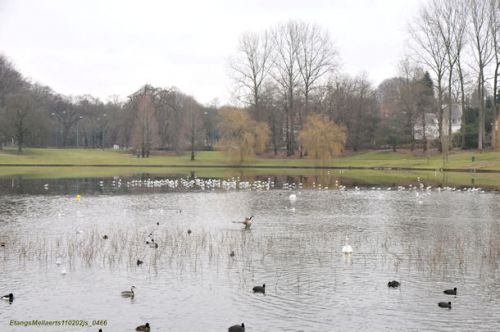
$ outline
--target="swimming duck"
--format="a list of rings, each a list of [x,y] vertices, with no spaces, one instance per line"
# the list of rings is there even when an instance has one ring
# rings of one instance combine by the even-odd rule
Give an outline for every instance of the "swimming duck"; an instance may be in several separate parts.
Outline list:
[[[388,287],[395,288],[396,288],[400,286],[400,282],[399,282],[395,280],[391,281],[388,282]]]
[[[142,263],[143,265],[143,261],[139,259],[137,259],[137,266],[141,265]]]
[[[14,297],[12,293],[9,293],[9,294],[2,296],[2,300],[8,301],[11,302],[14,300]]]
[[[187,233],[189,236],[192,232],[191,229],[188,229]]]
[[[108,239],[108,237],[109,236],[105,235],[104,234],[103,239],[107,240],[105,239]]]
[[[444,290],[443,293],[449,295],[457,295],[457,288],[455,287],[456,288]]]
[[[130,291],[126,290],[128,291],[122,291],[121,294],[123,297],[133,297],[135,296],[134,289],[136,289],[136,287],[135,286],[131,286],[131,290]]]
[[[243,323],[240,324],[242,325],[234,325],[230,327],[229,326],[228,332],[245,332],[245,324]]]
[[[265,294],[265,287],[266,287],[264,283],[262,286],[257,286],[253,287],[253,292],[256,293],[261,293]]]
[[[144,324],[146,325],[141,325],[137,327],[136,326],[136,331],[149,332],[150,332],[150,327],[149,323]]]
[[[451,302],[440,302],[439,301],[438,306],[443,308],[447,308],[451,309]]]
[[[235,252],[233,251],[231,251],[230,256],[230,257],[234,257],[235,256]]]

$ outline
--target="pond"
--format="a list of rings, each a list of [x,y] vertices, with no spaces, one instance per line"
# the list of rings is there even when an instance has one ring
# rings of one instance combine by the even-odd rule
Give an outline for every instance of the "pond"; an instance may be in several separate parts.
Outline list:
[[[500,206],[498,192],[467,188],[435,187],[416,178],[410,186],[344,186],[334,180],[327,185],[293,177],[260,178],[249,181],[241,179],[201,179],[170,177],[148,178],[144,176],[97,179],[37,180],[2,178],[0,202],[0,255],[0,295],[14,293],[14,302],[0,301],[0,331],[82,331],[81,327],[12,327],[10,321],[62,320],[106,321],[106,325],[83,329],[91,331],[133,331],[136,326],[149,322],[153,331],[226,331],[229,326],[245,322],[246,331],[457,330],[496,330],[500,324]],[[249,230],[237,222],[252,215],[254,222]],[[349,256],[341,252],[347,236],[353,249]],[[134,298],[122,298],[121,292],[129,289],[136,286]],[[266,294],[253,293],[252,287],[266,284]],[[443,289],[458,288],[457,296],[443,295]],[[398,280],[402,285],[395,289],[386,286],[389,280]],[[452,302],[451,310],[438,307],[439,301]]]

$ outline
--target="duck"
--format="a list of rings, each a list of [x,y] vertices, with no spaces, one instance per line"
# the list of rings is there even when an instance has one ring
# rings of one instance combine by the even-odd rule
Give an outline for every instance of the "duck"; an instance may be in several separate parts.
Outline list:
[[[107,240],[105,239],[108,239],[108,237],[109,236],[105,235],[104,234],[103,239]]]
[[[4,242],[0,242],[0,247],[5,247],[6,245],[6,243]]]
[[[345,254],[352,254],[353,250],[351,246],[348,243],[349,239],[346,235],[345,242],[345,244],[342,249],[342,252]]]
[[[139,266],[143,264],[143,261],[139,259],[138,258],[136,263],[138,267]]]
[[[457,288],[455,287],[456,288],[444,290],[443,293],[449,295],[457,295]]]
[[[243,323],[240,324],[242,325],[234,325],[228,328],[228,332],[245,332],[245,324]]]
[[[440,302],[439,301],[438,306],[442,308],[447,308],[451,309],[451,302]]]
[[[135,296],[134,289],[136,289],[136,287],[135,286],[131,286],[131,290],[130,291],[126,290],[128,291],[122,291],[121,294],[123,297],[133,297]]]
[[[230,256],[230,257],[234,257],[235,256],[235,252],[233,251],[231,251]]]
[[[3,296],[2,295],[2,300],[8,301],[11,302],[14,300],[14,295],[11,293],[8,294]]]
[[[187,232],[188,236],[189,235],[192,233],[191,229],[188,229]]]
[[[400,282],[399,282],[395,280],[391,281],[388,282],[388,287],[395,288],[396,288],[400,286]]]
[[[101,330],[100,328],[98,332],[103,332],[102,328]]]
[[[252,220],[254,216],[253,215],[249,217],[246,217],[244,221],[233,221],[233,223],[241,223],[245,225],[245,229],[250,229],[251,226],[253,222],[253,220]]]
[[[150,332],[150,327],[149,323],[144,324],[146,325],[141,325],[136,327],[136,331],[149,332]]]
[[[264,283],[262,286],[257,286],[253,287],[253,292],[256,293],[261,293],[265,294],[265,287],[266,287]]]

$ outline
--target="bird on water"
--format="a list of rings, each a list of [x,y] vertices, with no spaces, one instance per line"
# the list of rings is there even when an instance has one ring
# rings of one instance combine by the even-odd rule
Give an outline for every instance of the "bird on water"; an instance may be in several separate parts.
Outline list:
[[[136,331],[149,332],[150,332],[150,327],[149,323],[144,324],[146,325],[141,325],[137,327],[136,326]]]
[[[256,293],[261,293],[265,294],[265,287],[266,287],[264,283],[262,286],[257,286],[253,287],[253,292]]]
[[[228,332],[245,332],[245,324],[243,323],[240,324],[242,325],[234,325],[230,327],[229,326]]]
[[[451,309],[451,302],[440,302],[439,301],[438,306],[442,308],[447,308]]]
[[[249,217],[246,217],[244,221],[233,221],[233,223],[243,223],[241,224],[245,225],[245,229],[250,229],[251,226],[253,222],[253,217],[254,217],[253,215]]]
[[[391,281],[388,282],[388,287],[395,288],[396,288],[400,286],[400,282],[399,282],[395,280]]]
[[[455,287],[456,288],[444,290],[443,293],[449,295],[457,295],[457,288]]]
[[[135,296],[134,289],[136,289],[136,287],[135,286],[131,286],[131,290],[130,291],[126,290],[128,291],[122,291],[121,294],[123,297],[133,297]]]

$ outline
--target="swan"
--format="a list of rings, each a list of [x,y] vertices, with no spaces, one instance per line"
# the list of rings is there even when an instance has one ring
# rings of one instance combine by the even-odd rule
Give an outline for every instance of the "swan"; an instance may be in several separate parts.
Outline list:
[[[137,327],[136,326],[136,331],[149,332],[150,332],[150,327],[149,323],[144,324],[146,325],[141,325]]]
[[[245,332],[245,324],[243,323],[240,324],[242,325],[234,325],[230,327],[229,326],[228,332]]]
[[[128,291],[122,291],[121,294],[123,297],[133,297],[135,296],[134,289],[136,289],[136,287],[135,286],[131,286],[131,290],[130,291],[126,290]]]
[[[345,240],[345,244],[342,249],[342,252],[345,254],[352,254],[353,250],[351,246],[348,243],[349,238],[346,236]]]

